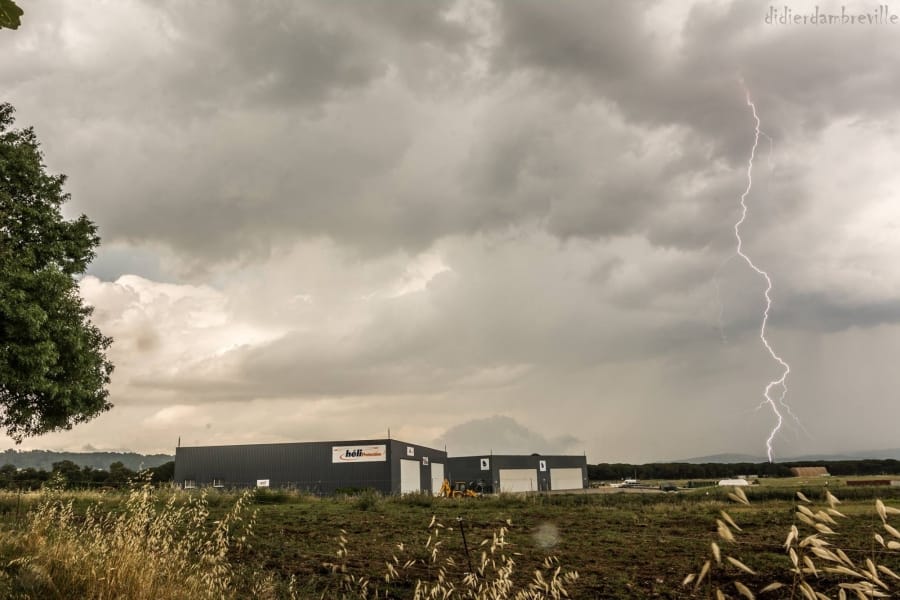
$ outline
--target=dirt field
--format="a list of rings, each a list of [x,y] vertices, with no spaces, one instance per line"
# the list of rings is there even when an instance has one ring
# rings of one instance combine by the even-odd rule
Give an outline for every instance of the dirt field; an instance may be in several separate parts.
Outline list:
[[[815,531],[798,517],[797,490],[811,498],[810,512],[826,510],[824,486],[786,480],[781,486],[770,483],[747,490],[750,505],[738,504],[727,498],[728,490],[715,488],[674,493],[618,488],[600,488],[574,494],[446,499],[423,496],[383,498],[373,494],[335,498],[319,498],[272,491],[259,494],[253,507],[258,512],[249,545],[230,551],[230,560],[236,567],[236,589],[246,590],[264,578],[274,582],[274,597],[283,597],[293,577],[298,598],[341,598],[341,572],[369,581],[370,591],[377,587],[381,597],[411,598],[417,581],[435,581],[439,575],[457,583],[480,564],[493,536],[506,527],[505,544],[495,552],[514,561],[511,581],[520,589],[533,579],[536,569],[549,577],[556,565],[547,570],[542,564],[549,555],[557,558],[561,573],[576,571],[579,579],[567,586],[571,598],[661,598],[714,597],[717,585],[730,597],[738,597],[735,579],[755,592],[776,581],[787,586],[758,598],[800,598],[783,544],[792,524],[800,527],[801,538]],[[828,485],[843,498],[832,534],[820,534],[860,566],[869,558],[900,573],[900,552],[882,549],[874,541],[875,532],[889,538],[875,509],[875,498],[883,498],[887,507],[900,507],[900,488],[848,488],[833,482]],[[0,535],[28,525],[23,515],[40,497],[6,495],[0,502]],[[120,512],[124,505],[118,495],[65,493],[60,497],[75,499],[75,513],[83,513],[90,502],[100,502],[102,510]],[[699,588],[680,584],[688,574],[697,572],[711,556],[712,541],[721,547],[722,561]],[[820,591],[835,599],[840,579],[821,570],[825,566],[818,560],[819,578],[808,575]],[[226,512],[236,497],[235,493],[210,493],[210,523]],[[724,509],[742,530],[727,526],[736,539],[729,543],[719,532]],[[743,572],[725,557],[729,556],[748,566],[755,574]],[[0,561],[8,565],[18,557],[0,551]],[[386,582],[387,563],[394,565],[397,572]],[[189,497],[181,492],[176,498],[180,503]]]
[[[461,518],[471,556],[477,545],[510,520],[507,551],[515,554],[518,581],[526,581],[548,555],[557,556],[563,569],[578,571],[580,578],[570,591],[573,598],[677,598],[694,596],[693,588],[680,586],[685,576],[698,570],[710,555],[710,543],[716,540],[726,553],[753,567],[755,577],[728,565],[716,575],[724,585],[736,578],[755,590],[777,581],[790,584],[790,561],[782,546],[792,524],[797,523],[793,490],[781,490],[782,498],[753,500],[756,491],[770,497],[778,488],[749,490],[751,506],[738,505],[723,498],[721,490],[668,494],[631,489],[600,488],[583,493],[559,496],[512,497],[459,500],[433,499],[382,500],[370,506],[324,500],[297,504],[262,506],[257,530],[261,537],[247,560],[262,559],[267,567],[307,582],[309,592],[327,588],[330,576],[321,565],[333,559],[339,529],[346,531],[351,569],[375,579],[384,574],[384,563],[391,560],[402,541],[409,557],[427,560],[428,525],[432,516],[445,525],[443,553],[452,556],[461,573],[468,569],[459,523]],[[844,501],[839,508],[848,517],[834,527],[847,554],[861,561],[873,551],[874,506],[870,489],[867,497]],[[715,530],[724,508],[743,530],[732,544],[721,540]],[[407,572],[407,584],[429,576],[428,568],[418,565]],[[885,557],[891,569],[900,570],[900,558],[895,552]],[[900,492],[883,488],[883,494],[894,494],[889,502],[900,507]],[[394,590],[403,597],[403,584],[395,583]],[[709,590],[702,588],[698,595],[705,598]],[[765,597],[788,597],[773,592]],[[808,489],[813,498],[822,496]]]

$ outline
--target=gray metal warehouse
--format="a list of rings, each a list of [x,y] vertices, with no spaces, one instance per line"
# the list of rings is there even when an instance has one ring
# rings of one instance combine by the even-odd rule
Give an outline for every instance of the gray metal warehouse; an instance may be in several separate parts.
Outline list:
[[[474,482],[477,490],[487,492],[522,492],[581,489],[588,487],[587,461],[585,456],[569,455],[551,455],[545,456],[535,454],[531,455],[489,455],[448,458],[448,476],[455,481]]]
[[[427,491],[437,494],[445,477],[446,452],[393,439],[364,440],[191,447],[177,447],[175,462],[175,481],[184,487],[287,487],[317,494],[332,494],[339,490],[371,488],[385,494],[394,494]]]

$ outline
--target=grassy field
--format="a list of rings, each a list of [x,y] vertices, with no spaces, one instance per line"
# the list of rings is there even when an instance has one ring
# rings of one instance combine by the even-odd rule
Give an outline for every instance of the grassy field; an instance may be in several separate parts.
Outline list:
[[[558,580],[573,598],[653,598],[714,597],[717,586],[729,597],[742,597],[734,580],[757,592],[775,581],[786,585],[759,598],[804,598],[783,543],[793,524],[799,528],[799,540],[815,532],[814,523],[826,523],[821,516],[804,524],[802,504],[810,514],[827,511],[824,481],[766,480],[748,491],[749,506],[727,498],[727,490],[712,488],[674,494],[579,494],[552,496],[505,496],[470,499],[444,499],[421,496],[383,498],[373,494],[325,499],[272,491],[245,498],[246,510],[234,511],[237,493],[210,493],[199,513],[187,511],[198,498],[179,492],[149,491],[141,505],[122,493],[54,493],[53,500],[64,506],[71,501],[71,515],[45,513],[42,524],[27,516],[48,500],[45,494],[0,496],[0,592],[9,598],[90,597],[89,583],[53,571],[69,560],[68,569],[88,568],[78,562],[94,551],[79,546],[89,505],[100,503],[95,513],[120,518],[120,527],[107,521],[96,527],[96,540],[109,536],[168,539],[148,549],[141,538],[129,542],[146,564],[158,560],[160,582],[141,585],[205,587],[204,569],[213,570],[228,582],[210,597],[363,597],[362,588],[371,597],[413,598],[417,581],[465,588],[466,574],[488,565],[480,582],[502,579],[511,590],[536,590],[535,570],[546,583],[559,565]],[[900,553],[875,541],[878,533],[887,545],[893,538],[876,510],[875,499],[883,499],[888,522],[900,527],[900,517],[890,513],[900,507],[900,488],[849,488],[834,478],[826,488],[842,499],[829,532],[818,534],[843,550],[854,568],[866,569],[866,558],[900,573]],[[801,569],[804,555],[812,559],[815,570],[802,575],[817,590],[837,599],[840,582],[858,585],[866,577],[824,572],[832,563],[793,541]],[[64,539],[73,545],[71,558],[29,559]],[[697,574],[708,559],[712,567],[700,586],[681,586],[687,574]],[[172,573],[167,554],[186,554],[184,574]],[[876,571],[893,595],[900,593],[899,583],[884,571]],[[53,520],[63,518],[74,531],[70,540],[53,527]],[[116,569],[147,578],[150,569],[117,564]],[[178,550],[178,540],[196,536],[194,550]],[[176,590],[169,596],[150,591],[146,597],[199,597]],[[228,515],[226,539],[213,525]],[[138,597],[106,589],[99,597]],[[78,585],[78,595],[67,595],[60,585]],[[151,533],[156,521],[167,521],[169,529]],[[101,560],[121,561],[122,547]],[[209,553],[207,562],[190,558],[190,552]],[[727,555],[750,567],[755,574],[743,572]],[[720,549],[720,567],[710,550],[714,541]],[[742,528],[740,532],[727,523],[723,510]],[[94,561],[89,568],[102,572],[106,563]],[[814,502],[809,505],[797,499],[797,490]],[[577,572],[577,579],[562,580],[565,572]],[[37,526],[46,542],[32,532]],[[544,562],[551,555],[559,564]],[[182,510],[180,520],[170,513]]]

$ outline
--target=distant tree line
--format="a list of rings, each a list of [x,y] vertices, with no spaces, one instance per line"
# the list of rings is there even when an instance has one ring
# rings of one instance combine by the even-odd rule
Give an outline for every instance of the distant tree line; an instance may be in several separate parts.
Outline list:
[[[900,461],[893,459],[860,459],[862,460],[789,462],[781,463],[655,463],[637,465],[618,463],[613,464],[607,463],[587,465],[589,480],[600,481],[620,481],[627,478],[654,480],[722,479],[742,475],[754,475],[760,477],[792,477],[791,467],[818,466],[825,467],[832,476],[863,476],[893,474],[900,474]]]
[[[128,468],[120,461],[112,462],[107,469],[99,469],[88,466],[80,466],[68,459],[53,463],[51,471],[29,467],[20,469],[10,463],[0,467],[0,489],[20,489],[33,490],[41,488],[51,482],[66,488],[85,488],[122,487],[139,476],[139,472]],[[148,469],[151,482],[164,483],[174,480],[174,460]]]
[[[0,452],[0,464],[11,464],[20,469],[29,468],[51,472],[54,464],[63,461],[69,461],[81,466],[87,466],[96,469],[107,469],[111,463],[120,462],[126,467],[134,471],[158,466],[173,460],[173,456],[164,454],[145,455],[132,452],[64,452],[44,450],[23,450],[8,449]]]

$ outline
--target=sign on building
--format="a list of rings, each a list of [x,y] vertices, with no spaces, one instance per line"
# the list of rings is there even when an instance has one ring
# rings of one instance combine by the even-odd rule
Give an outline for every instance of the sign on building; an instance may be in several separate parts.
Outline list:
[[[490,462],[488,458],[481,458],[480,461],[480,469],[484,471],[489,470],[490,470]]]
[[[386,461],[386,445],[368,445],[366,446],[336,446],[332,447],[332,463],[382,462]]]
[[[270,487],[270,480],[268,479],[260,479],[256,481],[256,487],[259,488],[266,488]]]

